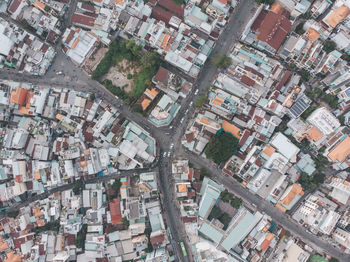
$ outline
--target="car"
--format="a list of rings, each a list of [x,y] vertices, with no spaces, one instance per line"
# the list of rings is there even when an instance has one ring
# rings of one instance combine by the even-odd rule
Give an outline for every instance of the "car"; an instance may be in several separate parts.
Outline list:
[[[170,126],[169,129],[172,129],[173,127],[174,126]]]
[[[57,75],[62,75],[63,73],[64,72],[60,71],[55,74]]]
[[[199,89],[196,89],[195,93],[193,94],[197,95],[199,93]]]
[[[164,134],[169,135],[170,135],[170,132],[167,132]]]
[[[168,155],[166,156],[170,157],[171,155],[171,151],[168,151]]]
[[[189,105],[191,107],[193,105],[193,101],[191,101]]]
[[[163,155],[164,159],[166,157],[167,153],[168,152],[164,152]]]
[[[173,142],[170,146],[170,149],[173,149],[174,145],[174,144]]]
[[[183,123],[184,119],[184,116],[180,121],[180,123]]]

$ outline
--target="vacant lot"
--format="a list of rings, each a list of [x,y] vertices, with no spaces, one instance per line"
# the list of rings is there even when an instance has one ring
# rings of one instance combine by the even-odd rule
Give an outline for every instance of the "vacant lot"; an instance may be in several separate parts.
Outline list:
[[[140,69],[136,64],[129,61],[125,59],[124,59],[116,65],[110,68],[108,72],[103,78],[104,81],[104,79],[108,79],[112,81],[113,85],[122,89],[124,92],[129,93],[132,91],[133,76],[138,73]]]

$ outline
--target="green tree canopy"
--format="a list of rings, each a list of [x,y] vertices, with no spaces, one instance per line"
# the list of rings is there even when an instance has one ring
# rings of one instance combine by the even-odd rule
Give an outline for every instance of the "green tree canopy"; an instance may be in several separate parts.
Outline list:
[[[212,62],[214,66],[218,67],[219,68],[225,68],[229,67],[232,63],[232,59],[226,55],[225,54],[221,54],[219,53],[214,57]]]
[[[215,163],[219,164],[227,160],[237,151],[239,147],[238,144],[239,140],[231,134],[226,132],[221,132],[220,135],[216,135],[212,136],[205,149],[205,153],[207,157],[211,158]]]
[[[200,108],[205,104],[209,102],[208,98],[206,96],[203,96],[196,98],[194,102],[194,106],[197,108]]]
[[[324,41],[323,44],[323,50],[327,53],[329,53],[336,49],[336,43],[334,41],[328,40],[326,41]]]
[[[304,34],[305,32],[304,28],[303,30],[304,22],[300,22],[296,27],[295,32],[300,35]]]

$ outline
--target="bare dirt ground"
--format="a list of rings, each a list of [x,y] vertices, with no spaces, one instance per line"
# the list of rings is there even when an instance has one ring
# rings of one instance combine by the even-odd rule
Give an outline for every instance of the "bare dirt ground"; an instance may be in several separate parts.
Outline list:
[[[110,68],[109,72],[104,76],[104,79],[108,79],[112,81],[113,85],[122,88],[125,92],[129,93],[132,89],[132,85],[133,79],[134,78],[128,79],[128,74],[131,74],[132,76],[137,73],[140,69],[133,64],[128,61],[124,59],[114,67]]]
[[[108,48],[102,47],[103,48],[96,49],[94,52],[86,61],[83,68],[86,72],[90,74],[95,70],[97,66],[105,55],[108,50]]]

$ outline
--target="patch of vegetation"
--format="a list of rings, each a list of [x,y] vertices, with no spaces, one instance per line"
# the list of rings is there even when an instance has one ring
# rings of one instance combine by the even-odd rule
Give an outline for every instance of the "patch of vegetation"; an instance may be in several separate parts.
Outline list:
[[[315,99],[322,95],[323,91],[321,90],[322,89],[316,88],[311,91],[306,91],[306,95],[310,98],[314,100]]]
[[[85,242],[87,231],[87,225],[85,224],[83,224],[81,229],[78,233],[75,241],[75,244],[77,248],[82,248],[84,251],[85,246]]]
[[[221,209],[217,206],[215,205],[212,209],[208,217],[209,220],[216,219],[218,219],[222,214],[222,213]]]
[[[129,103],[130,100],[128,94],[120,88],[113,85],[112,81],[108,79],[105,79],[102,83],[110,92],[116,96],[117,96],[124,101],[128,103]]]
[[[272,5],[274,2],[274,0],[257,0],[255,1],[259,4],[263,4]]]
[[[127,229],[128,228],[130,224],[129,220],[125,217],[124,218],[123,216],[122,221],[124,225],[124,227],[125,225]]]
[[[230,203],[233,208],[238,209],[240,208],[243,202],[244,201],[240,198],[236,197],[234,197],[231,201]]]
[[[295,32],[300,35],[304,34],[305,32],[304,28],[303,30],[304,22],[300,22],[296,27]]]
[[[226,190],[225,190],[221,192],[220,197],[222,201],[226,203],[230,202],[233,198],[233,195],[229,192]]]
[[[329,53],[336,49],[336,43],[334,41],[328,40],[326,41],[325,41],[321,44],[323,44],[323,50],[327,53]]]
[[[226,213],[224,213],[217,219],[224,225],[223,230],[226,230],[228,226],[232,219],[232,217],[231,217]]]
[[[327,261],[329,262],[339,262],[339,260],[333,257],[332,258]]]
[[[19,215],[19,211],[17,210],[13,211],[11,211],[7,212],[7,217],[14,218],[15,218]]]
[[[78,180],[76,180],[75,183],[73,190],[73,193],[76,195],[80,195],[82,190],[84,186],[84,184],[82,180],[80,179]]]
[[[231,134],[227,132],[222,132],[218,135],[216,135],[212,136],[205,149],[205,153],[208,158],[212,159],[215,163],[219,164],[227,160],[237,151],[239,147],[238,142],[239,144],[239,140]]]
[[[311,76],[308,70],[307,70],[303,68],[304,69],[299,70],[298,73],[301,77],[301,82],[308,82],[310,80]]]
[[[116,179],[111,186],[111,187],[115,192],[114,196],[111,197],[115,198],[119,196],[121,184],[120,179]]]
[[[206,96],[202,96],[197,98],[196,98],[194,102],[194,106],[197,108],[201,108],[203,105],[208,103],[209,101],[209,100]]]
[[[36,233],[39,233],[47,231],[53,231],[58,232],[60,227],[60,222],[58,219],[57,221],[51,222],[48,223],[41,227],[36,227],[35,229]]]
[[[151,79],[156,73],[160,64],[160,59],[158,54],[153,51],[146,52],[142,52],[142,47],[136,44],[134,40],[125,41],[119,40],[115,40],[110,44],[109,49],[99,64],[91,75],[92,79],[98,80],[107,73],[111,67],[115,66],[124,59],[135,64],[142,69],[134,75],[129,74],[127,77],[129,79],[133,78],[134,80],[132,84],[132,90],[131,94],[127,94],[119,88],[114,86],[111,81],[104,80],[103,83],[113,94],[124,100],[128,97],[132,100],[137,100],[151,83]]]
[[[336,109],[338,105],[339,101],[338,103],[338,98],[336,96],[329,94],[325,94],[327,95],[322,96],[322,101],[328,104],[332,109]]]
[[[350,62],[350,54],[344,52],[341,57],[341,59],[346,60],[344,61]]]
[[[322,173],[317,172],[314,176],[309,176],[309,175],[305,173],[301,173],[301,174],[298,181],[300,183],[304,190],[309,191],[313,190],[323,183],[325,175]]]
[[[173,0],[174,3],[178,5],[180,5],[184,4],[185,1],[183,0]]]
[[[317,108],[318,107],[312,105],[306,109],[300,117],[302,118],[300,119],[306,120]]]
[[[225,68],[229,67],[232,63],[232,59],[228,56],[224,54],[217,54],[213,59],[213,61],[212,62],[215,67],[221,68]]]
[[[32,27],[26,19],[22,19],[20,23],[21,23],[24,28],[25,29],[33,33],[37,32],[36,31],[34,27]]]

